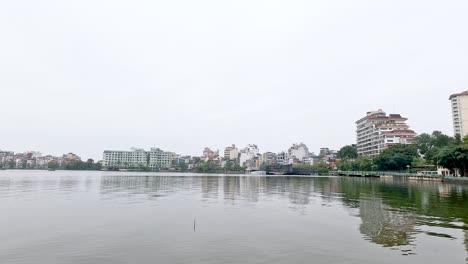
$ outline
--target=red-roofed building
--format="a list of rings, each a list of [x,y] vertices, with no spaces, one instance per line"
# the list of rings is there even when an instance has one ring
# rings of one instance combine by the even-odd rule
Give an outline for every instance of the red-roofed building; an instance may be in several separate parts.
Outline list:
[[[392,114],[388,115],[382,110],[380,109],[376,111],[367,112],[367,115],[356,122],[357,128],[357,141],[358,155],[363,156],[374,157],[381,153],[386,147],[396,144],[412,144],[417,134],[406,125],[407,118],[402,117],[400,114]]]

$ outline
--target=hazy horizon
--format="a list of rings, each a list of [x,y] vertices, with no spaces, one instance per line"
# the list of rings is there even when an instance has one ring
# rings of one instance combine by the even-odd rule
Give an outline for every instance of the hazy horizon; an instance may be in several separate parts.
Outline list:
[[[411,128],[420,134],[439,130],[453,137],[449,95],[468,90],[468,36],[465,32],[468,24],[468,1],[401,1],[381,2],[368,0],[348,1],[287,1],[283,0],[261,1],[190,1],[186,0],[164,1],[50,1],[19,0],[0,3],[0,32],[3,38],[0,44],[0,88],[2,92],[0,149],[18,152],[34,150],[53,155],[73,152],[84,158],[101,159],[104,149],[127,150],[133,147],[145,148],[156,147],[181,154],[201,155],[204,147],[222,150],[233,143],[242,148],[249,144],[257,144],[262,152],[287,150],[292,144],[303,142],[316,154],[321,146],[335,149],[355,142],[355,122],[369,111],[379,109],[407,117]]]

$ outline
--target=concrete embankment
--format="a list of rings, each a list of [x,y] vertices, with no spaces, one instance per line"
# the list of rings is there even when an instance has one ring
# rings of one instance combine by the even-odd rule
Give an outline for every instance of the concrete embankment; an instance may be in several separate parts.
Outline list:
[[[443,177],[439,175],[431,175],[408,173],[386,172],[379,172],[357,171],[341,171],[339,172],[334,172],[331,174],[336,176],[355,177],[373,177],[387,179],[400,179],[404,180],[427,181],[434,181],[454,183],[468,183],[468,177]]]

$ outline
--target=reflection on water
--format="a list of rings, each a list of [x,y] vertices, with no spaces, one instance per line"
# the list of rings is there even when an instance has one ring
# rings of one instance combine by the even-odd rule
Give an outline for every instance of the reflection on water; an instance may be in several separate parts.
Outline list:
[[[463,221],[467,223],[467,215],[466,209],[468,205],[467,188],[462,185],[452,185],[429,182],[394,182],[358,179],[293,177],[235,177],[231,176],[217,177],[208,176],[204,177],[189,177],[183,176],[155,177],[127,176],[123,177],[103,176],[101,182],[101,192],[104,196],[145,194],[150,198],[176,194],[180,191],[200,190],[203,198],[218,198],[219,192],[223,192],[223,198],[233,203],[237,200],[257,203],[263,198],[274,197],[281,199],[287,198],[291,204],[307,205],[319,195],[323,202],[332,202],[341,199],[350,207],[359,208],[359,216],[362,221],[359,229],[365,238],[374,243],[387,247],[410,245],[418,231],[416,227],[418,222],[434,226],[444,227],[451,226],[452,221]]]
[[[64,195],[73,200],[88,199],[90,204],[102,207],[96,214],[101,215],[117,213],[105,205],[132,204],[150,205],[167,214],[176,217],[175,208],[212,222],[213,233],[204,235],[205,243],[221,233],[228,233],[242,243],[236,246],[240,255],[246,249],[240,246],[251,242],[258,247],[267,241],[256,241],[252,234],[266,239],[273,234],[278,243],[270,241],[265,246],[280,252],[285,243],[313,243],[315,248],[322,247],[321,251],[323,263],[340,256],[341,249],[351,249],[356,242],[353,238],[353,230],[360,234],[360,241],[382,247],[381,255],[399,251],[398,256],[414,259],[391,259],[393,255],[386,255],[388,262],[397,261],[408,263],[434,263],[430,255],[432,250],[455,257],[462,256],[468,264],[468,187],[464,185],[445,184],[432,182],[409,182],[386,180],[325,177],[275,177],[182,175],[107,173],[54,173],[36,172],[32,173],[0,172],[0,202],[27,206],[19,201],[59,201]],[[250,226],[243,226],[243,230],[235,230],[233,226],[217,226],[214,218],[222,218],[224,223],[231,221],[248,221]],[[351,227],[348,234],[339,239],[335,229]],[[371,249],[365,249],[362,244],[358,249],[360,255],[373,254]],[[186,220],[182,216],[172,219],[174,226]],[[11,220],[0,218],[0,224],[10,224]],[[170,223],[158,222],[162,226],[171,229]],[[319,254],[302,249],[300,254]],[[188,248],[181,248],[179,254],[188,253]],[[17,210],[15,217],[22,215],[25,210]],[[165,221],[163,216],[150,221]],[[185,238],[184,242],[189,248],[190,242]],[[275,233],[257,233],[266,232],[276,229]],[[153,231],[161,234],[166,231],[158,230]],[[0,258],[4,252],[0,245]],[[230,262],[219,258],[218,262]],[[10,231],[6,233],[11,236],[15,231]],[[362,255],[353,257],[360,260]],[[332,246],[327,246],[327,238]],[[289,225],[294,222],[298,227]],[[0,232],[0,239],[5,239]],[[287,240],[280,243],[281,238]],[[54,210],[51,204],[49,210]],[[374,263],[369,258],[368,263]]]
[[[408,213],[399,213],[401,212],[391,210],[391,208],[384,205],[381,199],[371,199],[365,200],[363,199],[360,203],[360,214],[362,221],[360,229],[361,233],[371,241],[374,243],[382,245],[386,247],[409,245],[411,241],[411,236],[415,231],[415,226],[416,222],[415,217]]]

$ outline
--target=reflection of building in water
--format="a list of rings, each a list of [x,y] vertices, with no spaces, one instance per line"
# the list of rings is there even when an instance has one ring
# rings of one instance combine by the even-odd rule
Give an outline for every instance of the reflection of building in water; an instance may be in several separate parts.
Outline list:
[[[362,221],[360,229],[361,233],[374,243],[389,247],[396,246],[409,245],[411,241],[411,236],[414,231],[414,228],[416,223],[415,219],[410,216],[390,210],[384,205],[380,199],[372,198],[372,200],[360,200],[360,214]]]
[[[184,176],[101,176],[100,193],[105,197],[125,197],[141,195],[145,196],[149,199],[175,194],[179,192],[188,192],[196,194],[201,193],[201,197],[205,199],[215,199],[219,197],[220,188],[223,188],[224,199],[231,201],[242,200],[252,202],[258,202],[262,197],[275,196],[284,200],[288,199],[292,204],[305,205],[310,203],[311,196],[314,191],[313,178],[289,177],[282,177],[228,176],[223,177],[213,176],[194,177]]]
[[[219,186],[219,182],[221,179],[221,177],[217,177],[215,176],[213,177],[202,177],[201,179],[201,183],[202,197],[205,198],[217,198],[218,196]]]
[[[240,191],[242,198],[252,202],[257,202],[259,199],[260,194],[265,191],[266,181],[266,177],[257,177],[247,176],[245,177],[241,177],[240,180]]]
[[[224,199],[227,200],[235,201],[240,195],[240,177],[234,177],[228,176],[223,178],[224,195]]]
[[[238,199],[245,200],[252,202],[258,202],[261,196],[277,196],[285,199],[289,199],[291,203],[296,204],[305,205],[310,203],[310,198],[314,190],[313,179],[309,178],[293,177],[282,177],[278,176],[270,177],[256,177],[252,176],[238,177],[228,177],[223,177],[224,195],[224,199],[233,201]]]
[[[157,176],[159,177],[147,176],[103,176],[101,179],[100,192],[104,195],[127,196],[144,194],[150,197],[154,197],[165,196],[178,191],[189,191],[193,188],[199,188],[199,181],[194,180],[192,177],[181,177],[171,176],[165,177]]]
[[[309,178],[290,178],[289,185],[289,199],[291,203],[301,205],[306,205],[310,203],[310,199],[314,184],[313,185],[313,181]]]

